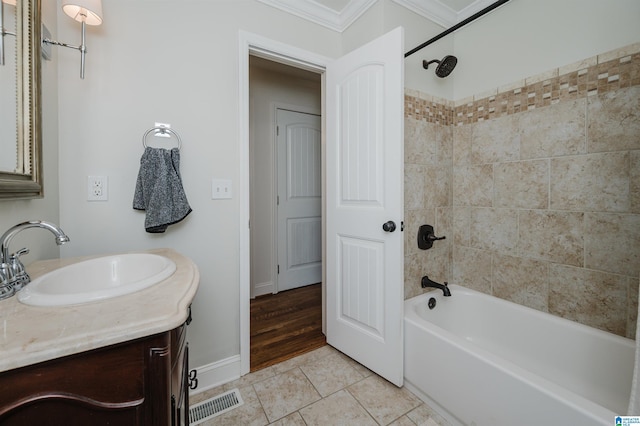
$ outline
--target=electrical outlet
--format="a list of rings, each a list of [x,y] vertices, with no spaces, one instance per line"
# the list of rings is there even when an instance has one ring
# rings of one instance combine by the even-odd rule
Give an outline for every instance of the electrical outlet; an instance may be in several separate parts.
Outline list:
[[[87,185],[87,201],[108,201],[108,176],[88,176]]]
[[[232,199],[232,181],[223,179],[212,179],[212,199]]]

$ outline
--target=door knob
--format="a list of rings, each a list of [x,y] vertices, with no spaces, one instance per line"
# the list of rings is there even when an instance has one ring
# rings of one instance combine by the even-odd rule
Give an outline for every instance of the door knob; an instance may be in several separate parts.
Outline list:
[[[395,222],[391,221],[388,221],[382,225],[382,229],[386,232],[394,232],[396,228],[396,226]]]

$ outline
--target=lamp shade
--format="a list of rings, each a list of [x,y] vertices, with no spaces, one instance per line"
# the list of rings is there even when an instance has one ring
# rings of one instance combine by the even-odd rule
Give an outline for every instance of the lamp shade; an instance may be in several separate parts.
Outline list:
[[[2,2],[6,4],[13,5],[15,6],[16,4],[16,0],[2,0]]]
[[[62,0],[62,8],[65,13],[76,21],[84,22],[88,25],[100,25],[102,22],[102,9],[101,0]]]

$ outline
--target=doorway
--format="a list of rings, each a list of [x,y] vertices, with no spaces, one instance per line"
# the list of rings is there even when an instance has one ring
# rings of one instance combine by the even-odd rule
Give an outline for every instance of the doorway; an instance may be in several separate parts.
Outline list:
[[[322,96],[322,186],[323,318],[323,329],[331,345],[398,386],[402,385],[403,353],[403,254],[402,233],[387,231],[379,225],[390,220],[402,224],[403,165],[402,160],[404,96],[403,28],[399,27],[337,59],[331,59],[251,33],[239,31],[239,95],[240,118],[239,122],[240,160],[240,267],[239,272],[240,292],[240,376],[250,371],[250,329],[251,257],[250,230],[256,227],[250,220],[250,198],[249,111],[254,103],[249,94],[249,56],[254,55],[320,74]],[[368,225],[369,232],[377,231],[376,247],[365,243],[365,250],[379,249],[378,271],[383,273],[375,276],[376,298],[362,299],[367,305],[363,309],[346,311],[341,308],[352,305],[345,298],[352,294],[342,284],[349,284],[356,292],[360,284],[370,289],[369,280],[361,279],[353,281],[340,270],[358,272],[357,256],[349,256],[352,250],[342,250],[336,244],[336,237],[340,237],[336,224],[340,221],[335,203],[339,194],[347,195],[345,211],[361,208],[350,202],[351,196],[370,192],[351,192],[350,185],[339,185],[336,180],[338,168],[345,171],[363,169],[351,166],[351,161],[341,163],[339,167],[336,152],[351,152],[350,147],[356,149],[356,155],[342,157],[358,162],[357,146],[371,146],[367,141],[375,142],[376,149],[369,150],[369,162],[378,166],[367,170],[377,172],[370,178],[358,179],[359,174],[355,174],[353,183],[379,182],[376,198],[366,197],[361,200],[370,207],[375,203],[385,207],[360,216],[357,224]],[[367,310],[375,313],[376,336],[359,326],[360,320],[351,314]],[[341,240],[357,251],[357,240],[347,238],[354,233],[350,231]],[[338,111],[347,115],[344,120],[338,121]],[[343,331],[351,331],[354,338],[348,339]],[[338,138],[329,144],[325,135]],[[358,112],[359,105],[368,106],[365,110]],[[397,201],[386,194],[401,197]]]
[[[249,100],[250,252],[250,312],[250,371],[271,364],[269,356],[280,361],[305,352],[307,343],[309,350],[319,347],[317,331],[322,329],[321,276],[322,272],[320,144],[321,78],[319,74],[250,55],[249,60]],[[320,333],[323,345],[325,336]],[[305,336],[310,333],[305,344]]]
[[[277,257],[276,292],[286,291],[321,282],[322,272],[321,182],[321,162],[320,158],[321,144],[321,120],[319,115],[278,108],[276,114],[276,166],[277,172],[276,221]]]

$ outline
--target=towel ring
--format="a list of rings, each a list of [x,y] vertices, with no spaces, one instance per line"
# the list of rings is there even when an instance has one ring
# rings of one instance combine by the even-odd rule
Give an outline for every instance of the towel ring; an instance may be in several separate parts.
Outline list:
[[[172,135],[177,139],[178,143],[178,149],[181,149],[182,142],[180,137],[178,133],[174,130],[171,129],[167,127],[154,127],[145,132],[142,139],[143,146],[146,148],[147,146],[146,140],[148,136],[150,133],[155,131],[156,133],[167,134],[167,133]]]

